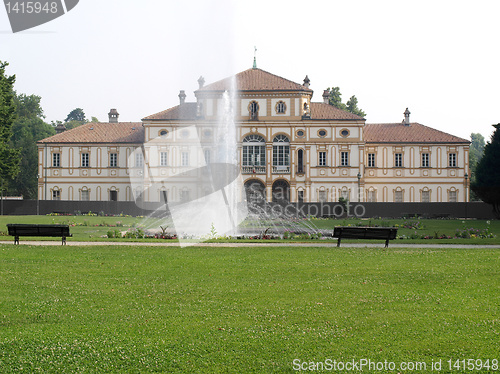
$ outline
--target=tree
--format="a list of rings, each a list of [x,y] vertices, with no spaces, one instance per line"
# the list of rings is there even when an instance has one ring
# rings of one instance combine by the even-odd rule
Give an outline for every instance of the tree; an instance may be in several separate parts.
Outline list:
[[[38,182],[37,178],[38,170],[38,151],[36,142],[55,134],[54,128],[43,121],[44,115],[40,104],[41,98],[35,95],[15,94],[14,98],[14,102],[16,106],[17,118],[13,125],[13,135],[11,141],[14,146],[22,150],[21,161],[21,171],[9,185],[9,193],[17,195],[21,195],[28,199],[36,199],[37,195],[37,186]]]
[[[69,130],[82,125],[87,122],[84,111],[80,108],[76,108],[69,113],[64,122],[65,127]]]
[[[85,114],[82,108],[76,108],[70,112],[65,120],[65,122],[77,121],[82,123],[82,124],[86,122]]]
[[[356,96],[353,95],[349,100],[347,103],[347,110],[352,113],[364,118],[366,115],[366,113],[358,107],[358,101],[356,97]]]
[[[342,103],[341,95],[339,87],[334,87],[326,89],[330,92],[329,100],[329,104],[342,110],[347,110],[346,105]]]
[[[10,140],[12,136],[12,129],[13,123],[16,118],[16,107],[14,101],[15,92],[14,91],[13,86],[15,82],[15,75],[9,76],[5,76],[5,70],[9,63],[0,61],[0,176],[3,189],[3,183],[15,177],[19,173],[20,150],[16,149],[11,146]]]
[[[475,168],[478,162],[479,162],[483,155],[485,146],[485,140],[483,136],[479,133],[471,133],[471,143],[469,153],[469,160],[471,167],[471,169]]]
[[[346,104],[342,103],[341,95],[339,87],[334,87],[326,89],[329,91],[329,104],[339,109],[352,113],[361,117],[365,117],[366,113],[358,107],[358,102],[357,97],[353,95]]]
[[[500,218],[500,124],[494,125],[495,130],[491,137],[491,139],[484,148],[484,153],[477,165],[475,175],[475,180],[471,186],[471,188],[481,200],[493,206],[493,210],[497,218]]]
[[[470,178],[471,184],[474,184],[476,179],[476,171],[477,165],[484,153],[485,141],[484,137],[479,133],[471,133],[471,143],[469,151]],[[480,200],[474,191],[471,191],[470,198],[471,201],[478,201]]]

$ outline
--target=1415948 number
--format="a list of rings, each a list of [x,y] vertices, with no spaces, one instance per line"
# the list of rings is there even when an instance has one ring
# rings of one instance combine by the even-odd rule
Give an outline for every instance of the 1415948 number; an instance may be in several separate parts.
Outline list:
[[[476,370],[478,371],[486,369],[487,370],[495,371],[499,370],[499,361],[496,359],[489,360],[473,359],[459,359],[455,360],[451,359],[446,362],[448,362],[449,370],[471,371]]]
[[[53,14],[58,12],[58,2],[48,2],[50,1],[42,2],[33,2],[30,1],[26,2],[6,2],[7,13],[25,14],[29,14],[33,13],[37,14],[44,13],[48,14],[49,13],[53,13]]]

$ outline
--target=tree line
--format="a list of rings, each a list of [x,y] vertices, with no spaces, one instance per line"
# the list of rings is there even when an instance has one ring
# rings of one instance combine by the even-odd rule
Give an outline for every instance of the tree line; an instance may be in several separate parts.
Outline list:
[[[14,86],[16,79],[15,75],[6,75],[7,62],[0,61],[0,188],[3,196],[21,196],[25,199],[37,199],[38,181],[38,156],[37,141],[41,140],[56,134],[55,128],[58,123],[63,123],[68,130],[88,122],[82,109],[78,108],[71,111],[65,120],[47,123],[41,104],[41,97],[33,94],[29,95],[15,91]],[[92,120],[98,121],[93,116]]]

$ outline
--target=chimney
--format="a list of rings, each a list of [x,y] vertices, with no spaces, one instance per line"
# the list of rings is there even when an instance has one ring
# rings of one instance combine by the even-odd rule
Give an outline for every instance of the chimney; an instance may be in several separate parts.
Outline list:
[[[324,90],[323,95],[322,94],[323,98],[325,104],[329,104],[329,101],[330,93],[329,89],[326,90]]]
[[[199,80],[198,78],[199,89],[203,88],[205,81],[204,77],[202,76],[200,76]]]
[[[303,85],[304,87],[309,88],[310,84],[310,80],[306,74],[306,77],[304,78]]]
[[[119,112],[118,114],[117,109],[110,109],[110,112],[108,114],[109,119],[109,123],[118,123]]]
[[[180,92],[178,96],[180,100],[180,105],[184,104],[185,102],[186,97],[185,90],[180,90]]]
[[[67,130],[66,128],[62,122],[59,122],[55,128],[56,132],[56,134],[59,134]]]
[[[404,113],[404,115],[405,117],[403,122],[405,126],[410,126],[410,112],[407,107]]]

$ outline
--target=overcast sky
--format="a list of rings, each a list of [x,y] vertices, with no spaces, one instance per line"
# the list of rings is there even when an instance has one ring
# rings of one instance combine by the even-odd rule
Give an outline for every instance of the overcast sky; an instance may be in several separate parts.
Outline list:
[[[488,140],[493,129],[490,125],[500,122],[499,26],[500,0],[461,1],[343,0],[274,1],[200,0],[173,1],[169,0],[80,0],[79,4],[64,16],[30,30],[12,34],[5,9],[0,8],[0,60],[10,62],[8,73],[17,75],[15,89],[21,93],[40,95],[47,121],[64,120],[71,110],[81,106],[89,119],[92,115],[105,122],[110,108],[118,108],[121,121],[135,121],[178,104],[178,90],[186,90],[188,101],[193,101],[198,77],[203,74],[207,84],[252,67],[255,46],[257,46],[257,67],[299,83],[308,75],[314,92],[313,101],[322,101],[322,91],[328,87],[340,86],[344,103],[355,94],[360,106],[367,114],[367,123],[401,122],[406,106],[411,111],[411,120],[468,139],[471,132],[481,132]]]

